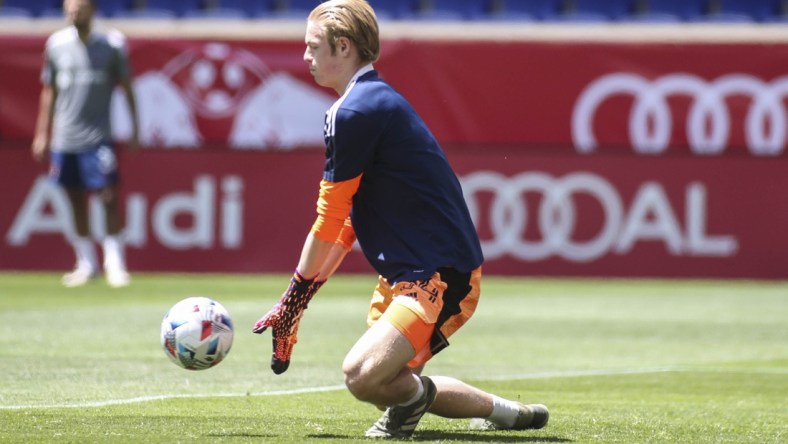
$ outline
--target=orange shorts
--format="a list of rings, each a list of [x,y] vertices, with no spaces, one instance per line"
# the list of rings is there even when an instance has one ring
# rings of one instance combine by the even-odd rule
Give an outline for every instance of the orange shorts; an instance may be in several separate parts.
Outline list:
[[[407,365],[413,369],[425,363],[441,350],[449,345],[448,338],[462,326],[475,312],[480,295],[481,267],[469,273],[461,273],[451,269],[441,269],[433,275],[429,281],[400,282],[392,287],[381,275],[372,297],[367,320],[369,327],[382,318],[388,321],[406,337],[416,350],[416,355]]]

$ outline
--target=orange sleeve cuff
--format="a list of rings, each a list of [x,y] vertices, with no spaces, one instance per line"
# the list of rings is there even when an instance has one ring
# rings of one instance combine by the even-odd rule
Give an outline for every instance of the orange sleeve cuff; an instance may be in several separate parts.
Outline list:
[[[345,221],[336,242],[348,250],[351,249],[356,240],[356,236],[349,216]]]
[[[360,186],[361,174],[355,178],[346,181],[338,182],[321,181],[319,197],[317,203],[317,211],[318,215],[311,229],[312,234],[317,238],[323,241],[345,243],[339,238],[345,224],[350,225],[348,219],[352,205],[352,199]],[[353,241],[356,235],[353,233]]]

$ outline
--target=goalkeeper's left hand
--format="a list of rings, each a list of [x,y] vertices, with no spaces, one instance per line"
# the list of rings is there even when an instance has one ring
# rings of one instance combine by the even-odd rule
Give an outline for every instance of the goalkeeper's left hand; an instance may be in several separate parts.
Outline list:
[[[297,343],[297,332],[301,318],[309,302],[325,281],[316,281],[312,279],[306,279],[296,271],[291,280],[288,288],[278,302],[262,317],[257,321],[252,329],[253,333],[261,334],[268,328],[272,328],[272,341],[273,349],[271,367],[275,374],[281,374],[288,369],[293,346]]]

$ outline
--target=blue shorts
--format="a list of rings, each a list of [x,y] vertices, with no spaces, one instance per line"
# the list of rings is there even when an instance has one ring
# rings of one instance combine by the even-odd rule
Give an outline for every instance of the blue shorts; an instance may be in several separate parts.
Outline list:
[[[117,159],[113,147],[107,144],[103,144],[78,152],[68,153],[53,151],[51,155],[51,161],[49,173],[49,178],[67,188],[79,188],[91,190],[96,190],[116,185],[118,181],[118,169]]]

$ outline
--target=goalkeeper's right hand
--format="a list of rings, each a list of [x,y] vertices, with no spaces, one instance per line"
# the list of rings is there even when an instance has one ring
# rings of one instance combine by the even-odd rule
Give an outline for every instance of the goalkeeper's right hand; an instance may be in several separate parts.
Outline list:
[[[275,374],[281,374],[288,369],[293,346],[297,341],[297,332],[303,312],[314,295],[325,281],[317,281],[303,278],[296,269],[287,290],[271,310],[258,320],[253,327],[253,333],[261,334],[268,328],[272,328],[272,340],[273,350],[271,362],[271,368]]]

